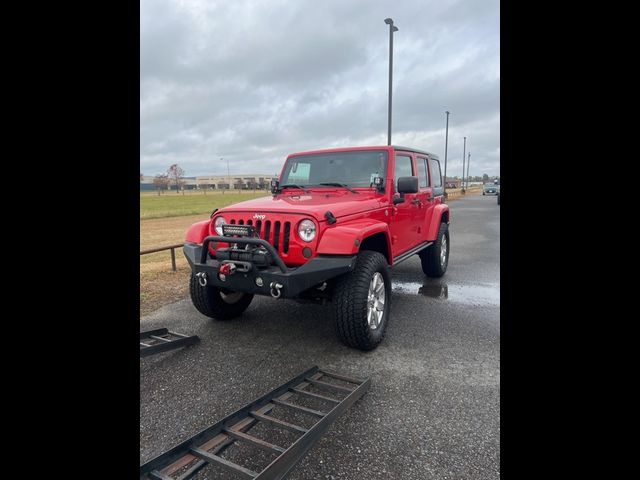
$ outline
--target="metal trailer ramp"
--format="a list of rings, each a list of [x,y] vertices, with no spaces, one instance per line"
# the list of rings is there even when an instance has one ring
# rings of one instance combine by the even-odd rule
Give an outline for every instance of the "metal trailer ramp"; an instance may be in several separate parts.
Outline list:
[[[140,332],[140,357],[144,357],[150,355],[182,347],[192,345],[200,340],[198,336],[189,336],[170,331],[166,328],[161,328],[144,332]]]
[[[140,466],[140,479],[165,480],[185,480],[193,478],[203,468],[209,464],[218,469],[233,472],[237,478],[265,480],[282,479],[320,438],[334,421],[370,388],[370,379],[356,379],[320,369],[315,366],[190,438]],[[234,442],[246,443],[269,452],[274,452],[279,455],[259,472],[254,471],[220,456]],[[260,422],[270,429],[282,429],[300,436],[287,447],[280,446],[246,433]],[[269,415],[277,406],[315,418],[314,425],[304,427]],[[300,397],[310,398],[327,405],[323,411],[306,407],[294,401]],[[319,389],[327,394],[315,393],[309,390],[311,386],[316,393]]]

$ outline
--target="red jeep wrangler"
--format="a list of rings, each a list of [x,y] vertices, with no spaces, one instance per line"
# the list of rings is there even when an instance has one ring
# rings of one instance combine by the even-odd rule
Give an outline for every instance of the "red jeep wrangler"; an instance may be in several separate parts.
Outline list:
[[[443,201],[443,184],[438,156],[399,145],[332,149],[291,154],[287,158],[278,181],[272,181],[272,196],[242,202],[213,212],[210,219],[192,225],[187,233],[184,253],[191,266],[190,293],[194,305],[199,312],[219,321],[242,315],[256,294],[302,301],[332,302],[337,334],[346,345],[364,350],[374,349],[382,339],[390,317],[391,279],[389,269],[415,254],[420,255],[423,272],[429,277],[441,277],[448,267],[450,209]]]

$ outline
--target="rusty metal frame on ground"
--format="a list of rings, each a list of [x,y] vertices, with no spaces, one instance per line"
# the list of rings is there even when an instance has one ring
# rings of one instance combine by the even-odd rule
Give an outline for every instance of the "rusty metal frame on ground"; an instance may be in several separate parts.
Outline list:
[[[296,464],[319,439],[336,419],[370,388],[370,379],[356,379],[324,370],[314,366],[277,388],[197,434],[140,466],[140,479],[171,480],[187,480],[193,478],[201,469],[210,464],[235,473],[241,478],[264,480],[274,480],[284,478]],[[277,457],[260,472],[255,472],[217,455],[236,441],[246,442],[259,448],[278,453]],[[286,448],[272,444],[246,433],[258,422],[265,422],[275,427],[301,434],[299,438]],[[278,405],[316,417],[318,421],[308,429],[268,415]],[[290,401],[296,394],[323,401],[330,405],[329,411],[321,411],[301,406]],[[335,393],[347,394],[342,399],[319,394],[307,390],[310,385]],[[326,381],[332,379],[353,384],[353,388]],[[182,470],[178,477],[171,476]]]
[[[199,336],[189,336],[174,332],[170,332],[166,327],[160,329],[140,332],[140,357],[146,357],[146,356],[195,344],[199,341]]]

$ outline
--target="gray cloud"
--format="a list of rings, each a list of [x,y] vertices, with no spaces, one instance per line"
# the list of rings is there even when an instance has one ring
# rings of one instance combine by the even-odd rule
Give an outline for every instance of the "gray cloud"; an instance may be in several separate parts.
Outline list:
[[[386,144],[388,57],[388,28],[382,20],[391,15],[399,28],[394,38],[394,83],[393,142],[431,151],[444,157],[445,110],[450,110],[448,174],[462,174],[462,136],[468,136],[472,175],[499,174],[500,79],[499,64],[499,3],[495,1],[403,1],[362,0],[314,2],[310,0],[226,1],[198,0],[191,1],[141,0],[140,75],[140,171],[150,175],[165,171],[169,164],[177,162],[191,175],[227,172],[222,157],[230,161],[232,172],[278,173],[284,158],[290,152],[327,147],[378,144]]]

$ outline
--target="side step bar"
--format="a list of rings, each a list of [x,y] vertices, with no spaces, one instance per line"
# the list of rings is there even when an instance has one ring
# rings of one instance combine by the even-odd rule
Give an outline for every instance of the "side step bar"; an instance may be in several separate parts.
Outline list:
[[[406,260],[416,254],[420,252],[434,243],[435,242],[423,242],[423,243],[412,249],[398,256],[393,259],[393,264],[394,266]]]
[[[144,332],[140,332],[140,357],[144,357],[150,355],[186,346],[192,345],[200,341],[198,336],[189,336],[169,331],[164,328]]]
[[[191,479],[208,464],[224,470],[236,473],[239,478],[263,480],[275,480],[284,478],[295,465],[320,438],[334,421],[370,388],[370,379],[356,379],[320,369],[315,366],[197,434],[140,466],[140,479],[183,480]],[[259,473],[217,455],[235,442],[243,442],[280,454]],[[260,421],[271,428],[287,430],[301,435],[286,448],[245,433]],[[306,428],[268,415],[275,408],[305,413],[317,421],[311,426]],[[325,402],[324,411],[307,408],[292,401],[297,395],[311,397]],[[322,395],[306,391],[312,386],[328,394]],[[330,383],[333,379],[351,384],[349,385]]]

